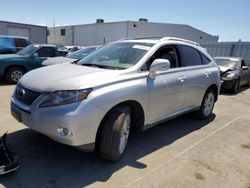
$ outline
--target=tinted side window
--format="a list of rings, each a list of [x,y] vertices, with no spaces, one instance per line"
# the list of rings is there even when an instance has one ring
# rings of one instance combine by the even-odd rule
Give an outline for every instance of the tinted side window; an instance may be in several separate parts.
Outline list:
[[[201,57],[198,51],[195,49],[191,47],[187,46],[181,46],[182,58],[183,58],[184,66],[191,66],[202,65],[202,62]]]
[[[170,64],[170,68],[174,68],[179,67],[178,56],[178,54],[176,48],[173,46],[166,46],[162,47],[158,50],[155,53],[151,58],[150,63],[150,64],[156,59],[164,59],[169,60]]]
[[[211,62],[204,54],[200,53],[202,60],[203,64],[209,64]]]
[[[14,39],[15,41],[16,47],[26,47],[28,44],[26,40],[24,39],[16,38]]]
[[[38,51],[38,56],[41,57],[54,57],[55,55],[55,53],[54,48],[50,47],[41,47]]]

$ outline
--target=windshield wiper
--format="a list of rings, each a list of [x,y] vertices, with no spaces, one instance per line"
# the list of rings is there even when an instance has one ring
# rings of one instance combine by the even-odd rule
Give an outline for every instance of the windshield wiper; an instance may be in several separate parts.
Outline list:
[[[99,68],[104,68],[104,66],[97,64],[80,64],[83,66],[87,66]]]
[[[82,63],[84,64],[80,64],[84,66],[89,66],[99,68],[106,69],[121,70],[126,68],[116,67],[106,65],[94,64],[86,64]]]

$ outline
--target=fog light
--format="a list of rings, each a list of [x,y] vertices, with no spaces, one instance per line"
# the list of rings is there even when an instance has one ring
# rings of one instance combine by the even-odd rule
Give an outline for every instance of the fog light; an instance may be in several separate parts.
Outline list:
[[[71,136],[72,135],[72,131],[71,133],[67,128],[63,128],[61,127],[57,129],[57,133],[61,136]]]

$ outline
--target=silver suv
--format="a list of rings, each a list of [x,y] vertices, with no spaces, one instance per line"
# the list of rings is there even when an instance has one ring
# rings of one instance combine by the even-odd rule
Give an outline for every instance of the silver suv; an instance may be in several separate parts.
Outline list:
[[[158,39],[129,39],[113,42],[106,45],[74,64],[61,64],[42,68],[29,72],[23,76],[16,87],[12,98],[11,107],[12,114],[18,121],[58,142],[82,148],[86,150],[98,150],[102,158],[114,161],[120,159],[124,152],[131,130],[143,131],[161,122],[194,110],[201,119],[208,118],[211,114],[220,89],[220,74],[219,69],[214,61],[203,48],[196,43],[180,38],[165,38]]]

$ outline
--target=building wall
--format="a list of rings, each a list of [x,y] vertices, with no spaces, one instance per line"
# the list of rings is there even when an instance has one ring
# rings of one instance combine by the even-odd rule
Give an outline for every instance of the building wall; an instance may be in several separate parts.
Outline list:
[[[241,57],[245,59],[246,60],[250,61],[250,42],[217,42],[219,43],[211,44],[203,44],[202,46],[207,49],[208,53],[213,57],[220,56],[239,57]]]
[[[128,36],[131,37],[160,37],[175,37],[182,38],[194,41],[200,43],[200,44],[205,43],[216,43],[218,40],[218,36],[213,36],[197,29],[187,25],[175,24],[164,24],[160,23],[140,22],[129,22],[129,27],[128,32],[129,30]]]
[[[51,44],[57,44],[66,45],[70,46],[73,45],[73,39],[74,27],[68,26],[64,26],[60,27],[57,27],[49,28],[48,43]],[[61,36],[61,30],[64,29],[65,29],[65,34],[66,34],[65,36]]]
[[[20,36],[27,37],[31,40],[31,43],[39,43],[39,44],[43,43],[47,43],[47,27],[41,26],[32,25],[16,23],[1,21],[0,22],[0,35],[9,35],[10,29],[10,28],[14,28],[22,30],[27,30],[27,32],[19,32],[23,34],[18,35],[17,33],[16,36]]]
[[[50,43],[66,45],[99,45],[124,38],[131,38],[154,37],[166,37],[164,36],[173,37],[178,37],[187,39],[192,40],[199,43],[216,43],[218,40],[218,36],[213,36],[187,25],[174,24],[152,23],[150,22],[126,21],[124,22],[100,23],[93,24],[81,25],[62,27],[49,28],[50,32],[50,36],[48,38],[48,42]],[[72,30],[68,32],[66,32],[66,36],[61,36],[60,30],[65,27],[67,31]]]
[[[101,45],[105,43],[113,41],[118,40],[127,36],[127,23],[125,22],[123,23],[106,23],[108,24],[102,23],[95,24],[76,26],[74,28],[74,44],[77,45]]]

